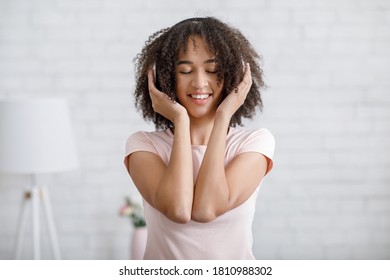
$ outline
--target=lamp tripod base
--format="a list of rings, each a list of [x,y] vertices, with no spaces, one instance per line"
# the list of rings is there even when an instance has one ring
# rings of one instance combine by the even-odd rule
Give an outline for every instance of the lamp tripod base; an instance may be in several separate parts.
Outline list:
[[[46,221],[54,260],[55,259],[61,259],[60,250],[55,226],[50,201],[46,187],[41,187],[35,186],[24,193],[24,196],[21,209],[17,232],[17,237],[14,259],[20,259],[24,240],[24,236],[28,209],[27,205],[31,202],[32,224],[33,256],[35,260],[41,259],[41,242],[40,219],[40,207],[42,203]]]

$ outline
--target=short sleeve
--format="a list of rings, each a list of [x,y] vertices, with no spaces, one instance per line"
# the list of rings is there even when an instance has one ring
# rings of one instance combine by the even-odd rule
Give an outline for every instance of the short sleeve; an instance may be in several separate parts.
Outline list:
[[[124,160],[125,165],[127,170],[128,170],[128,162],[127,157],[131,154],[138,151],[146,151],[158,154],[158,153],[154,145],[151,140],[147,135],[145,132],[139,131],[129,136],[126,142],[126,152]]]
[[[250,131],[247,136],[243,140],[238,150],[237,149],[237,154],[248,152],[257,152],[265,156],[269,159],[269,162],[266,174],[272,169],[273,165],[273,160],[275,145],[275,139],[272,133],[267,129],[262,128],[257,130]]]

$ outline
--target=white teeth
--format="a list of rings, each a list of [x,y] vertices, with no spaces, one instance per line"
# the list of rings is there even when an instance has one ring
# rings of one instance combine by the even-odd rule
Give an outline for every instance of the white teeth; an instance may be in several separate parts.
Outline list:
[[[203,94],[199,95],[191,95],[192,98],[197,99],[205,99],[209,97],[209,95],[207,94]]]

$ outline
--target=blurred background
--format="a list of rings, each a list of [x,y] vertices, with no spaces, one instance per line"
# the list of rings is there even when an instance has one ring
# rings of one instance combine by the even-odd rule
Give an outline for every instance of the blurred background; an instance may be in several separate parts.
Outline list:
[[[137,130],[154,130],[153,126],[142,121],[133,104],[134,68],[132,60],[152,33],[188,17],[201,16],[215,16],[241,30],[263,56],[265,78],[269,88],[263,94],[265,111],[247,123],[247,127],[267,127],[276,137],[275,167],[265,181],[260,191],[254,225],[254,253],[257,259],[390,259],[390,2],[386,0],[224,0],[172,1],[133,0],[0,0],[0,98],[27,97],[62,97],[68,99],[80,167],[69,172],[39,175],[39,180],[48,186],[63,259],[128,259],[130,249],[130,241],[133,229],[129,220],[119,216],[118,212],[126,196],[133,196],[137,193],[123,165],[124,147],[127,137]],[[18,220],[24,189],[30,182],[26,175],[0,174],[0,259],[12,259]],[[42,258],[51,258],[46,227],[42,223]],[[27,223],[23,258],[32,258],[30,230]]]

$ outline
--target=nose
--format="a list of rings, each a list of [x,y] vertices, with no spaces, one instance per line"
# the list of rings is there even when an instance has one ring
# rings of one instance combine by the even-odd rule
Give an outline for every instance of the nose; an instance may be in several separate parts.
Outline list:
[[[204,73],[201,71],[197,71],[193,77],[192,84],[193,87],[197,89],[202,89],[208,85],[208,79],[206,73]]]

